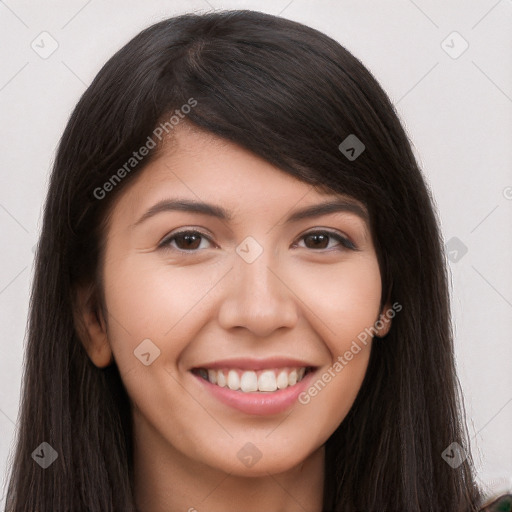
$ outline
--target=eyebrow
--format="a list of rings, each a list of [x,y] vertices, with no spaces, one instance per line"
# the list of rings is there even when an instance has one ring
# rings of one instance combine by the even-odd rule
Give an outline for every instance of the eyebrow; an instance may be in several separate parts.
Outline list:
[[[185,199],[165,199],[160,201],[147,210],[131,227],[135,227],[139,225],[149,218],[163,212],[174,211],[182,211],[207,215],[226,221],[230,221],[233,217],[231,212],[220,206],[200,201]],[[322,215],[340,212],[346,212],[355,214],[368,223],[368,215],[365,209],[358,204],[342,198],[338,198],[322,203],[313,205],[296,211],[286,218],[285,223],[292,223],[303,219],[315,217]]]

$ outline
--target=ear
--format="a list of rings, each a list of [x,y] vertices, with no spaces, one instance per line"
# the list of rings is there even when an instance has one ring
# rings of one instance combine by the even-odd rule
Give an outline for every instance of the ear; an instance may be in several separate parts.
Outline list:
[[[77,333],[91,361],[99,368],[103,368],[109,366],[114,361],[107,335],[107,326],[101,309],[96,298],[95,290],[93,285],[83,285],[76,288],[75,292],[74,317]]]
[[[378,338],[382,338],[387,335],[391,327],[392,319],[385,313],[392,309],[389,301],[384,306],[375,324],[375,327],[377,331],[375,335]]]

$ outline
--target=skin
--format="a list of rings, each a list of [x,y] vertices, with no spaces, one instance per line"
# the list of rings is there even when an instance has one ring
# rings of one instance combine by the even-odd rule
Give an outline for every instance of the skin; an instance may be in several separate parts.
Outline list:
[[[107,319],[86,300],[86,290],[79,290],[86,329],[82,342],[95,366],[104,367],[115,361],[133,406],[135,468],[134,491],[139,511],[239,511],[242,503],[245,511],[321,511],[325,442],[344,419],[358,394],[367,368],[372,340],[307,404],[296,403],[285,412],[266,416],[248,415],[219,402],[188,370],[203,363],[234,357],[300,357],[315,366],[320,378],[365,328],[372,327],[379,318],[385,321],[377,336],[384,336],[390,328],[390,320],[380,316],[381,281],[379,268],[368,223],[351,212],[332,213],[287,224],[283,220],[295,210],[341,196],[319,190],[291,176],[237,145],[181,123],[160,154],[117,199],[109,227],[103,271],[103,282]],[[225,221],[202,214],[176,211],[162,212],[133,227],[134,223],[158,200],[178,197],[218,204],[232,212],[233,220]],[[263,253],[250,264],[238,255],[235,248],[249,235],[263,247]],[[197,229],[206,235],[190,245],[176,238],[163,249],[158,244],[182,228]],[[316,243],[303,235],[324,229],[349,238],[359,250],[349,250],[332,237]],[[147,367],[134,354],[134,350],[148,337],[161,352]],[[236,453],[249,441],[262,453],[259,461],[247,468]]]

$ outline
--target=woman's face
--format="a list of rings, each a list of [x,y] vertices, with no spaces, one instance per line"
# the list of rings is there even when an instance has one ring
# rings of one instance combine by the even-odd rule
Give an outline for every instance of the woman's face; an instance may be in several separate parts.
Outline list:
[[[361,334],[378,320],[381,289],[379,268],[367,220],[357,212],[364,207],[349,197],[320,192],[234,144],[181,124],[170,147],[123,192],[114,208],[108,232],[103,281],[108,328],[105,338],[93,333],[94,349],[87,349],[96,365],[105,367],[110,348],[133,406],[134,427],[138,445],[178,458],[182,464],[209,466],[232,474],[259,475],[284,471],[301,463],[318,450],[348,414],[360,388],[368,363],[372,338],[361,344]],[[312,215],[302,214],[312,208],[338,199],[350,206]],[[171,206],[181,200],[182,207]]]

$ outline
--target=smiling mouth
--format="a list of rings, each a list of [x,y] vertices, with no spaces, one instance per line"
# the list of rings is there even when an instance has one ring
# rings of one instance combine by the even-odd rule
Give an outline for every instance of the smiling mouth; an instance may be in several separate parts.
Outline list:
[[[239,391],[243,393],[256,392],[275,392],[295,385],[303,379],[305,375],[313,371],[313,367],[286,367],[288,368],[269,369],[257,371],[246,371],[239,369],[217,369],[195,368],[191,372],[212,384],[221,387],[229,388],[234,391]]]

